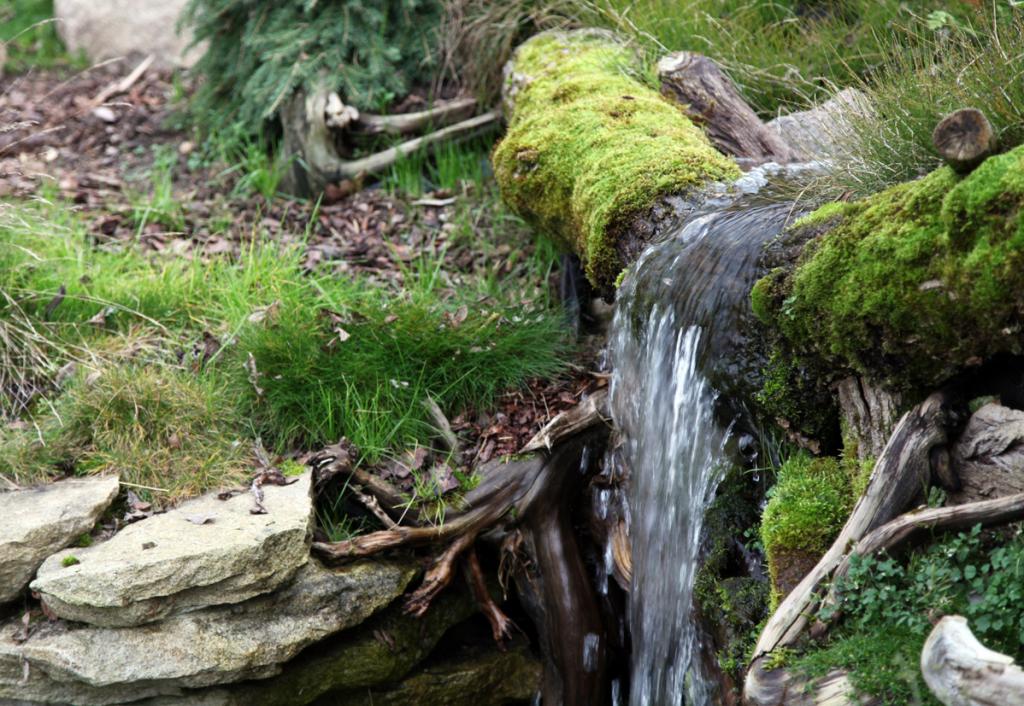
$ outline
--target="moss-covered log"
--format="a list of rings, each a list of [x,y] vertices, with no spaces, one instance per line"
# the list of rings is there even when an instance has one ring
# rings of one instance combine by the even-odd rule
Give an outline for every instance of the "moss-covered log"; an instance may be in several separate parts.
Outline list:
[[[508,133],[494,151],[494,167],[505,202],[533,225],[582,258],[588,279],[605,293],[611,289],[619,273],[654,231],[645,213],[667,197],[690,194],[709,181],[733,179],[740,174],[735,164],[713,148],[704,134],[682,112],[642,80],[640,64],[633,51],[607,33],[587,30],[568,33],[548,31],[519,46],[507,70]]]
[[[1024,222],[1019,214],[1024,201],[1024,147],[988,159],[965,178],[945,166],[918,180],[902,184],[856,202],[829,204],[795,223],[780,239],[801,253],[757,282],[751,294],[753,309],[775,341],[777,369],[767,377],[775,382],[770,394],[781,413],[786,405],[785,386],[790,386],[793,399],[804,399],[808,375],[788,375],[787,370],[814,370],[817,381],[829,384],[850,373],[863,375],[897,391],[909,392],[908,401],[999,354],[1024,354]]]

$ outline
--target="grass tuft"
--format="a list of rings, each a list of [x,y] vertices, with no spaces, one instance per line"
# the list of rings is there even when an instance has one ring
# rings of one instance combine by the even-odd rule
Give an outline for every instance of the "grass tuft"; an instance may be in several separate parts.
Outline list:
[[[250,449],[243,439],[243,429],[231,398],[217,382],[168,366],[136,366],[131,364],[111,367],[96,373],[82,373],[54,403],[53,412],[30,431],[0,432],[0,473],[20,484],[37,483],[70,470],[79,475],[117,473],[125,484],[143,496],[171,502],[209,490],[242,483],[248,478]]]

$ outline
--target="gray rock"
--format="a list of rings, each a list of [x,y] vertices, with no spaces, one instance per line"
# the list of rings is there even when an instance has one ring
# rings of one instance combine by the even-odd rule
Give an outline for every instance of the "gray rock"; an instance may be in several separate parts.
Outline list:
[[[845,143],[849,141],[852,121],[858,117],[869,115],[871,110],[867,97],[857,89],[848,88],[841,91],[827,101],[812,109],[778,117],[768,122],[767,127],[777,134],[793,149],[795,158],[804,161],[827,158],[843,151]]]
[[[960,437],[953,446],[951,457],[954,470],[962,485],[961,491],[949,494],[950,502],[960,503],[984,500],[1024,492],[1024,412],[992,403],[984,405],[972,415]]]
[[[154,54],[158,62],[166,66],[191,66],[203,52],[201,48],[188,49],[192,34],[186,28],[179,35],[177,23],[188,0],[55,0],[54,7],[58,32],[70,52],[82,51],[93,62],[126,56],[133,53]]]
[[[437,644],[449,628],[473,615],[478,609],[465,591],[448,590],[436,599],[423,617],[409,616],[400,600],[360,625],[307,649],[294,660],[283,667],[282,674],[268,679],[189,691],[178,696],[144,701],[145,706],[304,706],[308,704],[334,703],[343,694],[355,694],[365,698],[369,688],[399,683],[419,663],[434,651]],[[357,703],[371,703],[364,698]]]
[[[417,571],[413,565],[390,562],[366,561],[331,570],[314,560],[304,566],[289,585],[276,592],[236,605],[219,607],[178,615],[158,623],[129,628],[105,628],[60,622],[39,624],[25,642],[15,640],[20,623],[16,617],[0,625],[0,704],[6,698],[34,702],[91,706],[125,703],[158,696],[180,696],[185,704],[196,702],[185,689],[274,676],[282,672],[281,664],[295,657],[304,647],[362,622],[400,595]]]
[[[214,493],[181,504],[178,508],[127,526],[108,541],[90,547],[57,553],[44,562],[30,588],[39,593],[45,605],[58,617],[108,627],[124,627],[156,621],[173,614],[226,603],[237,603],[273,590],[291,578],[308,559],[313,520],[310,473],[304,473],[296,482],[286,486],[264,486],[266,514],[252,514],[253,499],[247,492],[222,502]],[[71,554],[79,561],[72,566],[63,566],[64,559]]]
[[[108,476],[66,480],[31,489],[0,493],[0,603],[10,601],[22,591],[44,560],[55,552],[66,547],[80,535],[90,530],[119,492],[119,484],[117,476]]]

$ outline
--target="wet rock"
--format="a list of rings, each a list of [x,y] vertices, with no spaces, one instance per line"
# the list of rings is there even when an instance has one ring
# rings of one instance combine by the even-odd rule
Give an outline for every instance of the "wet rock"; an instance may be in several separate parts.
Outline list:
[[[54,9],[59,34],[71,53],[82,51],[92,62],[121,57],[133,53],[154,54],[160,63],[167,66],[191,66],[202,53],[201,49],[188,49],[192,34],[187,29],[178,34],[177,22],[188,0],[55,0]]]
[[[15,639],[21,622],[16,618],[0,625],[0,704],[6,698],[34,702],[87,706],[126,703],[157,696],[182,696],[182,703],[203,703],[187,694],[186,689],[271,677],[281,673],[283,664],[296,656],[305,647],[361,623],[400,595],[416,573],[415,566],[396,562],[366,561],[331,570],[311,559],[289,584],[276,592],[237,605],[216,607],[175,616],[162,622],[129,628],[104,628],[61,622],[37,624],[26,641]]]
[[[475,706],[482,704],[501,706],[505,704],[530,702],[540,687],[542,667],[539,661],[527,652],[524,646],[502,654],[495,647],[462,655],[426,666],[396,685],[383,689],[371,689],[350,693],[333,700],[334,706],[362,706],[369,703],[375,706],[405,706],[412,703],[421,706]]]
[[[962,486],[960,492],[950,493],[950,501],[960,503],[991,499],[1024,491],[1024,412],[992,403],[984,405],[973,414],[963,432],[952,449],[952,463]]]
[[[90,530],[119,492],[119,482],[116,476],[66,480],[32,489],[0,493],[0,604],[16,597],[28,583],[37,569],[47,557],[69,545],[80,535]]]
[[[290,486],[264,486],[266,514],[252,514],[253,499],[247,492],[222,502],[214,493],[183,504],[173,510],[127,526],[105,543],[55,554],[43,563],[32,586],[52,612],[62,618],[108,627],[139,625],[178,613],[214,605],[239,602],[272,591],[292,577],[308,559],[313,517],[310,474],[306,473]],[[65,557],[73,555],[78,563],[64,567]]]

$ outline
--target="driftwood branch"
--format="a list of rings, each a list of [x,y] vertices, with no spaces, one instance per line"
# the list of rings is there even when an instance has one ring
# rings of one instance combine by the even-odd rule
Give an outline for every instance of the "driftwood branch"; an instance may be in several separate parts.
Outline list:
[[[90,107],[95,107],[101,105],[113,96],[126,92],[142,77],[155,60],[155,54],[150,54],[143,59],[128,75],[121,79],[113,82],[109,84],[96,95],[90,102]]]
[[[935,128],[932,134],[933,144],[940,155],[954,170],[960,173],[970,172],[996,150],[996,135],[990,123],[982,112],[974,108],[966,108],[955,111],[943,118]]]
[[[366,556],[397,547],[444,543],[448,545],[407,603],[407,609],[418,615],[425,611],[434,597],[450,582],[458,558],[466,555],[478,534],[501,523],[515,524],[532,550],[532,563],[536,568],[540,586],[537,594],[543,603],[543,624],[538,626],[545,637],[547,660],[545,688],[557,684],[557,689],[545,692],[548,700],[568,706],[586,706],[607,701],[606,656],[608,637],[589,572],[576,541],[571,512],[572,505],[589,476],[578,471],[585,446],[602,442],[606,436],[594,422],[589,425],[589,433],[577,434],[556,446],[551,453],[537,454],[521,460],[488,463],[480,472],[484,480],[467,494],[461,508],[448,510],[443,524],[435,527],[398,527],[336,543],[314,543],[314,550],[332,560]],[[491,619],[497,633],[503,631],[503,623],[495,614]]]
[[[570,409],[560,413],[553,418],[521,449],[520,453],[528,453],[550,449],[562,440],[586,430],[598,424],[607,423],[610,418],[608,406],[608,393],[606,389],[601,389]]]
[[[781,668],[762,673],[763,677],[758,683],[758,690],[756,694],[746,696],[750,703],[778,706],[851,706],[851,704],[865,703],[865,699],[859,697],[849,678],[848,673],[843,670],[835,670],[819,678],[811,679],[798,677],[789,671]]]
[[[946,616],[941,619],[927,638],[921,654],[921,669],[924,680],[937,699],[947,706],[975,706],[1024,703],[1024,672],[1011,657],[985,648],[972,633],[965,618],[961,616]]]
[[[446,141],[462,141],[486,133],[497,125],[500,116],[494,110],[440,129],[427,135],[406,141],[393,147],[360,159],[346,160],[341,158],[337,151],[333,125],[338,125],[340,120],[347,126],[356,123],[354,117],[336,104],[336,94],[325,90],[310,93],[296,92],[280,112],[284,133],[284,155],[292,161],[287,186],[290,190],[303,193],[319,193],[328,184],[350,179],[354,180],[386,170],[398,160]]]
[[[438,102],[435,106],[427,110],[410,113],[391,115],[377,115],[362,113],[350,126],[353,133],[369,135],[385,134],[396,135],[406,135],[419,132],[428,128],[439,128],[471,118],[477,107],[477,100],[465,97],[451,100]]]
[[[931,475],[930,458],[932,448],[946,445],[950,411],[946,393],[933,394],[902,417],[874,468],[866,490],[858,501],[839,536],[814,568],[782,602],[769,619],[758,640],[744,687],[745,696],[752,704],[774,703],[758,699],[766,693],[762,683],[766,676],[763,666],[764,656],[778,648],[792,645],[805,629],[816,604],[818,587],[842,562],[851,547],[867,534],[902,513],[912,500],[926,489]]]
[[[927,535],[935,530],[964,529],[980,524],[984,526],[993,526],[1024,519],[1024,493],[996,499],[946,507],[933,508],[907,513],[873,531],[859,541],[851,554],[844,559],[834,573],[833,582],[847,573],[852,555],[868,556],[883,551],[890,551],[906,543]]]
[[[429,395],[423,402],[425,408],[437,434],[437,438],[447,451],[454,452],[458,449],[459,445],[458,438],[454,432],[449,421],[439,406]]]
[[[715,62],[703,55],[691,52],[677,52],[660,59],[657,67],[663,95],[680,103],[694,122],[703,124],[710,139],[725,154],[760,162],[768,161],[785,162],[792,161],[792,151],[782,139],[765,125],[741,96],[733,83]]]

